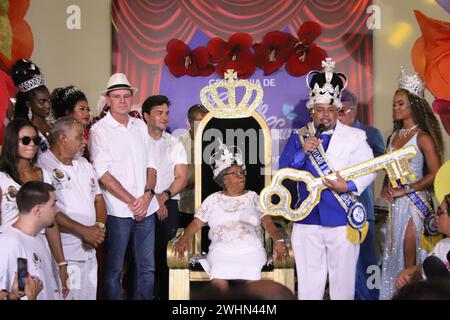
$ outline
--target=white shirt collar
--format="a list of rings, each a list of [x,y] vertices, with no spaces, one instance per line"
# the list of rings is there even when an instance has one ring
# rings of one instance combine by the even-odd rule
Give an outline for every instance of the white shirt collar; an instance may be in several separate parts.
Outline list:
[[[120,123],[115,119],[114,118],[109,111],[105,117],[105,122],[106,120],[107,124],[114,128],[121,127],[125,127],[124,125]],[[128,116],[128,124],[132,125],[134,124],[135,118]]]

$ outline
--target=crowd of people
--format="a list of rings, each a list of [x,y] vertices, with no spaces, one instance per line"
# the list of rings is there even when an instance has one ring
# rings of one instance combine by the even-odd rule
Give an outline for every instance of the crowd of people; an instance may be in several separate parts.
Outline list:
[[[30,60],[18,60],[10,72],[18,91],[11,118],[5,130],[0,159],[0,185],[1,203],[0,238],[0,299],[77,300],[109,299],[166,300],[169,296],[169,270],[167,264],[167,245],[181,227],[185,228],[181,237],[175,242],[173,255],[182,256],[188,248],[188,241],[207,224],[210,243],[207,258],[199,260],[217,293],[225,295],[230,292],[229,280],[243,281],[255,297],[268,288],[267,292],[282,292],[286,300],[294,297],[278,285],[268,284],[261,280],[261,271],[268,258],[264,245],[263,228],[273,240],[273,258],[282,261],[290,254],[285,240],[272,220],[260,207],[257,192],[246,189],[246,165],[241,151],[220,142],[219,152],[209,160],[214,180],[222,189],[207,197],[197,209],[194,204],[195,178],[193,160],[196,125],[209,111],[200,104],[192,106],[186,115],[191,129],[177,138],[168,132],[171,102],[167,96],[152,95],[143,102],[138,118],[131,110],[133,98],[138,90],[130,84],[125,74],[117,73],[110,77],[104,90],[105,108],[92,122],[88,100],[84,93],[72,85],[49,91],[38,67]],[[449,278],[450,220],[450,195],[446,196],[435,214],[431,199],[431,191],[435,176],[444,159],[444,146],[439,124],[424,96],[424,85],[418,76],[407,76],[403,72],[393,98],[393,131],[385,145],[380,131],[357,120],[358,98],[346,89],[347,77],[334,71],[335,64],[328,57],[323,70],[310,73],[307,80],[309,92],[308,109],[311,121],[305,126],[293,131],[279,160],[279,167],[306,170],[317,178],[336,171],[337,180],[322,179],[326,187],[318,203],[306,218],[293,224],[291,239],[297,274],[297,298],[322,300],[328,285],[329,298],[350,300],[401,299],[408,296],[408,287],[428,278],[444,288],[440,292],[448,292]],[[373,184],[376,172],[347,181],[339,175],[339,170],[410,145],[416,146],[417,156],[409,160],[415,179],[394,188],[386,177],[381,195],[389,205],[387,240],[382,258],[378,257],[375,247],[375,222]],[[426,274],[426,256],[438,258],[445,267],[439,276]],[[380,288],[370,287],[368,267],[382,266]],[[309,195],[306,186],[299,182],[297,189],[299,200]],[[18,272],[18,258],[26,261],[26,273]],[[438,230],[430,230],[434,222]]]

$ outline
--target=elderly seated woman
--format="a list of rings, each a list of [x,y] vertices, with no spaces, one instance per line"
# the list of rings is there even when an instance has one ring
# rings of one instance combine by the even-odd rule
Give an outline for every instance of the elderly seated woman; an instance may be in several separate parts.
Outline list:
[[[228,280],[261,280],[261,270],[267,259],[266,253],[263,243],[262,225],[275,242],[274,253],[275,260],[284,260],[288,254],[288,250],[270,216],[262,212],[259,205],[257,192],[245,190],[246,176],[245,166],[239,157],[217,166],[214,170],[214,181],[222,187],[223,191],[215,192],[206,198],[196,213],[193,220],[186,229],[184,233],[174,245],[174,253],[182,256],[187,247],[188,241],[206,223],[210,226],[209,237],[211,241],[207,258],[199,261],[211,280],[211,284],[225,291],[228,287]]]

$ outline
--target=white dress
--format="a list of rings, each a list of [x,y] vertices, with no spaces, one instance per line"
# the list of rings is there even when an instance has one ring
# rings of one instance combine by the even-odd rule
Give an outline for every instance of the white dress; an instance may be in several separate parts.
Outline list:
[[[195,215],[195,217],[208,224],[210,228],[209,235],[211,242],[206,260],[199,260],[211,279],[259,280],[261,277],[261,270],[266,262],[267,258],[263,243],[263,234],[261,226],[261,219],[265,214],[261,211],[258,200],[258,195],[252,191],[248,191],[240,196],[232,197],[224,195],[223,192],[216,192],[205,199]]]

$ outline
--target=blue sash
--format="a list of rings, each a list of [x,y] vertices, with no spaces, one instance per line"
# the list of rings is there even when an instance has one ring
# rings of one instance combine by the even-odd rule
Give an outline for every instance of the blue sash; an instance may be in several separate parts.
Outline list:
[[[427,236],[434,236],[438,234],[437,226],[435,222],[432,208],[430,202],[425,199],[417,192],[412,192],[405,195],[405,197],[419,215],[424,221],[424,234]],[[399,182],[399,186],[401,187],[405,186],[400,183]]]
[[[363,205],[358,200],[355,194],[347,192],[338,194],[336,191],[329,189],[347,213],[347,224],[361,233],[367,221],[367,214]],[[322,145],[318,145],[320,146],[308,154],[310,160],[317,172],[322,177],[334,172],[327,163],[327,159]],[[306,139],[314,135],[304,127],[298,133],[302,147],[304,144]]]

